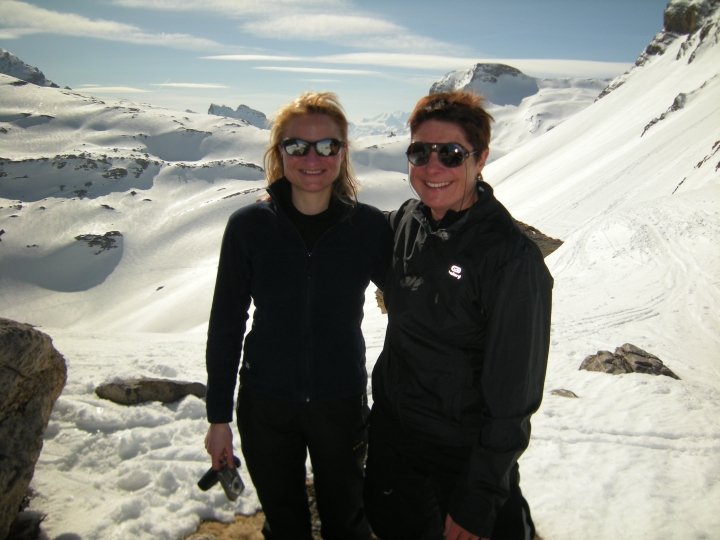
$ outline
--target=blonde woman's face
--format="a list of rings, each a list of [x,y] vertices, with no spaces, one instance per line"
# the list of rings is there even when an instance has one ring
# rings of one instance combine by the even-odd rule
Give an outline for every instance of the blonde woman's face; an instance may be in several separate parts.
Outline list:
[[[312,145],[308,152],[303,156],[291,156],[284,150],[280,150],[282,158],[284,174],[292,185],[294,190],[298,190],[308,195],[315,193],[329,196],[332,190],[333,183],[339,176],[345,150],[344,145],[335,156],[320,156]],[[314,113],[292,118],[284,129],[280,143],[287,139],[299,139],[312,143],[328,139],[334,139],[341,140],[341,132],[339,127],[333,119],[327,115]]]

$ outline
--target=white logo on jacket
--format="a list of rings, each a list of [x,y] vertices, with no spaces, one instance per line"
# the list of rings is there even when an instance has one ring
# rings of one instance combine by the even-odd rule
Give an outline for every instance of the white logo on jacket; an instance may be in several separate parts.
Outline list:
[[[459,280],[462,276],[462,269],[461,267],[456,265],[452,265],[448,271],[449,275]]]

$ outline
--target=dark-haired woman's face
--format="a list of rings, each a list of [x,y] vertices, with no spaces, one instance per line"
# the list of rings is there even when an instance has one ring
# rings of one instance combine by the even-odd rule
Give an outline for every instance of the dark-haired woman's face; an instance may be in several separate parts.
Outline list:
[[[409,164],[410,183],[424,204],[430,207],[434,220],[440,220],[448,210],[460,211],[472,205],[476,199],[476,179],[484,167],[488,152],[487,149],[470,156],[458,167],[448,167],[442,164],[436,152],[432,152],[426,165],[418,166]],[[438,143],[458,143],[470,152],[475,151],[468,140],[462,128],[457,123],[434,120],[427,120],[418,126],[412,134],[412,142]]]

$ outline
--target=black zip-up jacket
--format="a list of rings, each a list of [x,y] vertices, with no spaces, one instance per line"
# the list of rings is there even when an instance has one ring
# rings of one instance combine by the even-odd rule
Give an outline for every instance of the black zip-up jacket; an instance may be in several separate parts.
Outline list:
[[[241,208],[230,217],[224,234],[208,331],[206,362],[208,376],[207,395],[207,416],[212,424],[232,421],[234,393],[241,354],[240,384],[266,396],[293,402],[338,399],[363,394],[366,389],[365,343],[361,330],[366,288],[371,280],[381,289],[390,258],[392,237],[386,217],[376,208],[360,203],[351,206],[332,197],[331,206],[341,217],[318,238],[311,252],[306,248],[302,237],[279,202],[289,199],[289,182],[282,178],[269,186],[270,200]],[[254,305],[252,326],[243,344],[251,299]]]
[[[439,445],[472,448],[462,480],[452,496],[449,511],[454,520],[472,533],[490,536],[497,511],[507,497],[512,470],[530,438],[530,417],[541,403],[549,344],[552,280],[537,246],[521,232],[487,183],[478,182],[478,201],[447,228],[433,228],[421,201],[409,200],[390,216],[395,236],[393,265],[383,293],[389,317],[384,347],[373,371],[373,405],[402,425],[402,431]]]

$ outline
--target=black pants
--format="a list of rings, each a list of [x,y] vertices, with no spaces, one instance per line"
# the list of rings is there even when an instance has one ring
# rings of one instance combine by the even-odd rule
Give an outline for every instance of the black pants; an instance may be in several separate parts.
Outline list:
[[[309,505],[306,492],[306,457],[309,450],[314,476],[314,482],[322,536],[326,540],[367,540],[371,537],[364,513],[362,496],[363,476],[363,462],[367,445],[366,424],[368,409],[366,396],[323,402],[294,403],[264,398],[246,389],[241,389],[238,401],[238,425],[245,464],[252,480],[265,515],[264,535],[267,540],[308,540],[312,539]]]
[[[370,421],[365,487],[365,504],[367,516],[373,531],[381,540],[441,540],[450,499],[458,480],[458,476],[462,474],[470,449],[441,446],[401,436],[401,428],[382,416],[374,408]],[[532,540],[535,532],[528,504],[521,492],[519,485],[519,474],[516,467],[512,474],[510,496],[498,514],[491,537],[492,540]]]

